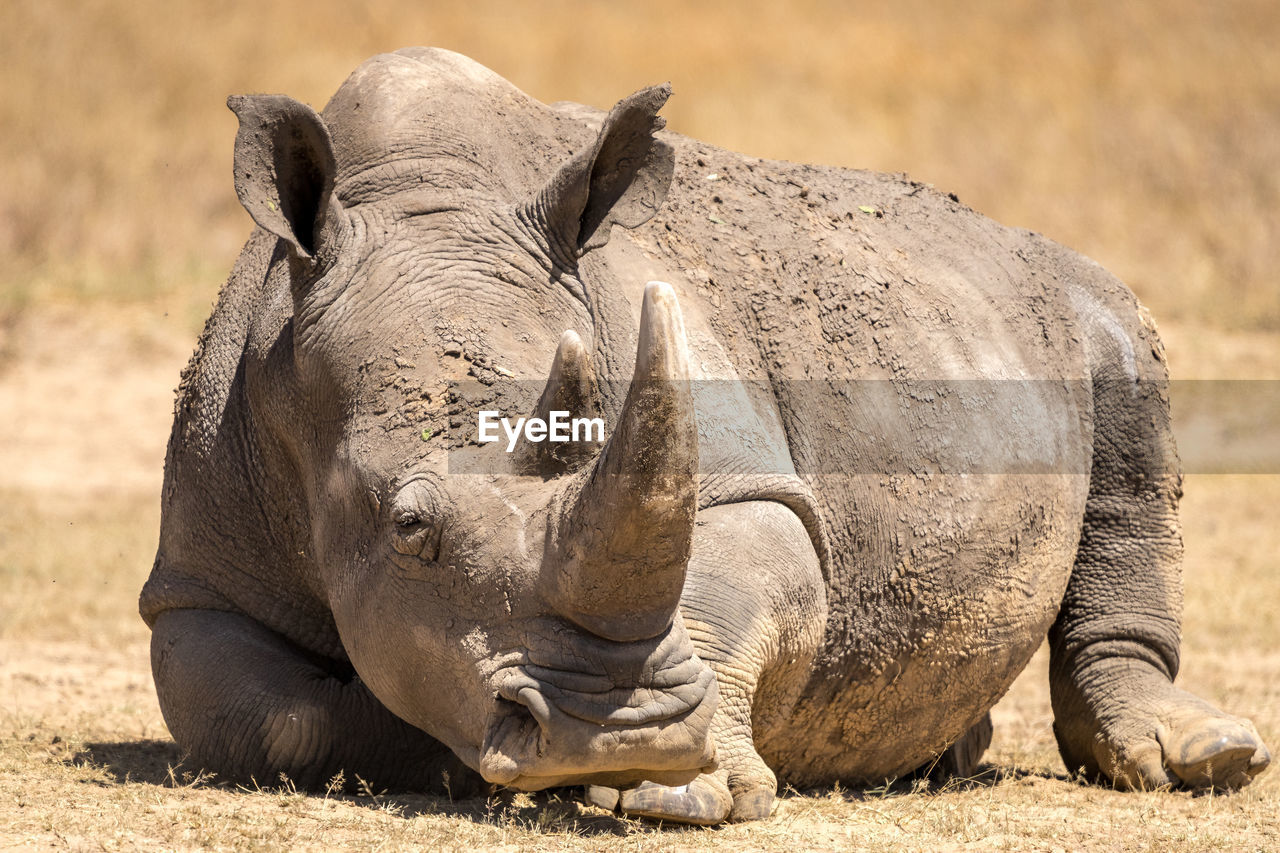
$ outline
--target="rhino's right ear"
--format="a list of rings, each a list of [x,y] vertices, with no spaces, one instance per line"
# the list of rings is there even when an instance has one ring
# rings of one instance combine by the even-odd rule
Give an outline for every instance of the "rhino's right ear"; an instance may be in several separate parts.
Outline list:
[[[340,220],[340,208],[334,192],[336,165],[330,135],[320,116],[310,107],[282,94],[228,97],[227,104],[240,121],[234,148],[234,184],[241,204],[259,226],[286,241],[297,256],[311,261],[320,251],[327,236]]]
[[[550,237],[577,256],[606,244],[613,224],[632,229],[651,219],[665,199],[674,169],[673,147],[653,135],[665,126],[665,120],[657,114],[671,94],[669,83],[641,90],[622,100],[608,113],[596,140],[566,162],[536,196],[531,206],[532,215]]]

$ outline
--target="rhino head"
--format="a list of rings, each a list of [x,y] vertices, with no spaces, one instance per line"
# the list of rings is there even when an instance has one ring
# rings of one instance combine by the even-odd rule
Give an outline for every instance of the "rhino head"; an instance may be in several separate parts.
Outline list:
[[[607,242],[612,224],[633,228],[650,218],[664,197],[674,168],[671,149],[653,136],[668,88],[649,88],[624,99],[607,115],[598,134],[550,169],[524,168],[536,149],[555,152],[564,141],[529,133],[551,113],[484,70],[450,54],[385,56],[356,72],[321,115],[284,96],[238,97],[228,102],[241,123],[234,154],[237,196],[258,225],[278,239],[268,279],[290,296],[278,341],[249,369],[245,383],[266,428],[279,441],[317,594],[327,604],[356,674],[389,710],[440,740],[488,781],[530,790],[570,783],[686,782],[715,764],[709,724],[718,700],[714,674],[696,655],[679,612],[697,504],[697,440],[681,314],[671,287],[651,282],[645,291],[633,373],[608,441],[555,453],[530,445],[498,458],[480,474],[450,475],[447,439],[423,430],[424,424],[476,423],[476,411],[447,393],[483,363],[543,388],[540,397],[511,403],[532,409],[600,413],[602,395],[592,353],[596,325],[577,259]]]

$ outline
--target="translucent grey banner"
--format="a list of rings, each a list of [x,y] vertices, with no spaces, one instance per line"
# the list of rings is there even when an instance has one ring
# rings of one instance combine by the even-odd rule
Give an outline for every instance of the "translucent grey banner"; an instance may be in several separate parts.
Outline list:
[[[1108,449],[1151,471],[1161,468],[1195,474],[1280,474],[1280,380],[1184,380],[1164,382],[1117,380],[887,380],[692,381],[687,384],[695,406],[702,469],[781,473],[879,475],[1089,474],[1095,446]],[[533,421],[543,383],[503,380],[457,384],[446,395],[446,408],[421,424],[423,439],[448,448],[450,474],[527,473],[538,455],[582,459],[598,448],[591,418],[600,418],[606,440],[611,434],[629,388],[628,381],[599,387],[599,403],[593,410],[558,414],[542,427]],[[1170,451],[1164,411],[1171,411],[1176,458]]]

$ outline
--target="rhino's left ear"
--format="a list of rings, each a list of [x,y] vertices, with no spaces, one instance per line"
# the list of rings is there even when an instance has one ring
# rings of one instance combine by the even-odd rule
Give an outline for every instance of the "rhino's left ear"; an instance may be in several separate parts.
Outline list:
[[[310,107],[284,95],[230,96],[227,103],[240,122],[234,149],[234,183],[240,202],[258,225],[286,241],[298,257],[313,260],[340,220],[340,208],[334,192],[336,165],[329,133],[320,116]]]
[[[638,91],[616,104],[605,119],[597,139],[562,166],[532,202],[532,213],[552,237],[578,254],[606,245],[613,223],[632,229],[654,216],[664,200],[675,168],[672,147],[652,136],[666,124],[657,114],[672,92],[668,83]]]

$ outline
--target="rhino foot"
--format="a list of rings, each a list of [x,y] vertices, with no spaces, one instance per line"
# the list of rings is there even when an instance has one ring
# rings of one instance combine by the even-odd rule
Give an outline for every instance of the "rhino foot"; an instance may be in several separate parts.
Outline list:
[[[735,822],[762,820],[768,818],[771,812],[775,798],[775,790],[771,788],[760,787],[739,793],[734,797],[732,809],[729,816],[729,820]]]
[[[1175,731],[1171,743],[1164,745],[1165,761],[1184,785],[1194,788],[1212,787],[1230,789],[1243,787],[1269,765],[1271,756],[1250,721],[1223,717],[1202,720],[1197,726],[1189,726]]]
[[[616,788],[599,785],[586,785],[583,800],[588,804],[607,811],[616,811],[621,792]]]
[[[1120,788],[1131,790],[1150,790],[1163,787],[1233,790],[1247,785],[1270,764],[1271,756],[1251,721],[1223,712],[1196,696],[1169,685],[1163,696],[1153,702],[1140,715],[1109,718],[1094,739],[1092,753],[1098,771]],[[1064,756],[1069,754],[1064,744]]]
[[[726,785],[715,776],[703,774],[685,786],[670,787],[647,782],[621,792],[619,802],[622,811],[629,816],[699,825],[711,825],[721,823],[729,817],[733,802]]]
[[[728,821],[762,820],[769,816],[775,798],[773,785],[753,787],[732,795],[723,773],[703,774],[687,785],[671,787],[648,782],[623,790],[599,786],[588,786],[584,797],[588,803],[611,811],[619,810],[628,816],[660,821],[699,825],[713,825]]]

